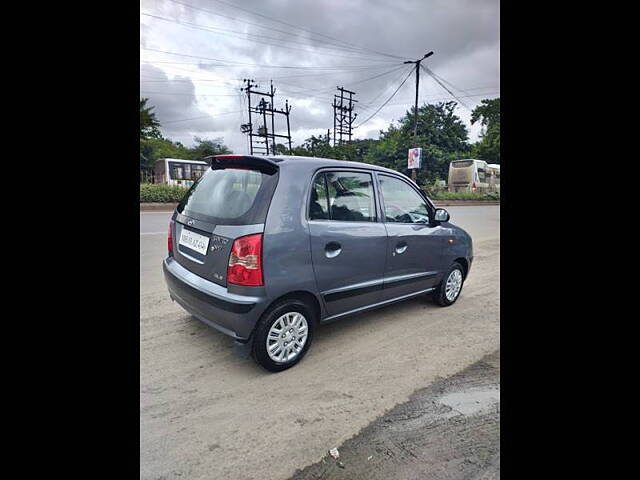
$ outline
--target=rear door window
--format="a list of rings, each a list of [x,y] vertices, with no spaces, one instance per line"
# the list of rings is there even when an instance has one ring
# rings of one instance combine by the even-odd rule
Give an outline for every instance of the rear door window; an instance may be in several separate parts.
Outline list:
[[[343,171],[333,171],[319,174],[315,178],[311,195],[309,214],[309,219],[323,219],[337,221],[361,221],[372,222],[376,221],[375,200],[372,179],[372,175],[368,173]]]
[[[269,174],[255,170],[235,168],[226,168],[222,169],[210,169],[206,171],[187,193],[178,207],[178,212],[194,218],[216,224],[235,225],[264,223],[269,204],[277,181],[277,174]]]
[[[316,176],[312,187],[309,211],[309,218],[312,220],[329,220],[329,206],[325,179],[325,175],[323,173]]]

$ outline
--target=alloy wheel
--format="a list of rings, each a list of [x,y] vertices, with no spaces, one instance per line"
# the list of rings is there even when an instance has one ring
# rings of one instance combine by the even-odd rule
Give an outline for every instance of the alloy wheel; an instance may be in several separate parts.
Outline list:
[[[300,312],[290,312],[281,316],[274,322],[269,331],[266,342],[267,352],[270,358],[274,361],[280,363],[285,363],[291,361],[297,357],[303,349],[308,336],[308,326],[306,318]]]

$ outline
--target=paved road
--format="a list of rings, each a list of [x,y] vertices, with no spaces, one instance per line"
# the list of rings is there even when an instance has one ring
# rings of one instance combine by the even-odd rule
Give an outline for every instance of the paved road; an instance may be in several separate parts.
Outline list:
[[[145,213],[140,215],[140,403],[141,479],[286,478],[321,460],[328,449],[341,444],[418,391],[454,375],[499,349],[499,290],[500,206],[448,207],[453,221],[472,234],[476,259],[460,299],[453,307],[441,309],[424,299],[416,299],[321,327],[307,356],[298,366],[277,375],[269,374],[250,361],[232,355],[230,339],[190,317],[168,298],[161,271],[161,261],[166,251],[166,231],[170,213]],[[441,478],[458,478],[443,469]],[[453,449],[457,433],[447,443]]]

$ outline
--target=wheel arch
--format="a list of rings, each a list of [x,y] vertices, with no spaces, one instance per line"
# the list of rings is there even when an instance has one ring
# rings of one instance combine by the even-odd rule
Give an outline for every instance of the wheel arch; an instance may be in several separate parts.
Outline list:
[[[469,271],[469,264],[468,260],[464,257],[458,257],[453,261],[458,263],[462,266],[463,270],[463,279],[466,279],[467,275]]]
[[[307,304],[314,311],[315,317],[316,322],[319,323],[322,312],[320,302],[316,296],[312,293],[308,291],[304,290],[296,290],[283,295],[273,300],[265,310],[265,312],[269,311],[275,304],[289,299],[295,299],[300,300]]]

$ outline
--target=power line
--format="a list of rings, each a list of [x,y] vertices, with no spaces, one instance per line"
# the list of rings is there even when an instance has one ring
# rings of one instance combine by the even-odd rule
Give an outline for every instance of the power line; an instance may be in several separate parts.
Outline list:
[[[471,91],[474,90],[492,88],[499,88],[499,86],[489,86],[469,88],[461,88],[453,84],[449,81],[444,78],[440,75],[436,74],[432,69],[425,67],[432,76],[436,77],[444,83],[450,86],[451,88],[467,94]],[[465,97],[460,97],[463,98]]]
[[[252,22],[216,12],[210,10],[197,7],[175,0],[168,0],[174,3],[184,6],[191,9],[204,12],[213,15],[229,19],[249,25],[279,33],[283,33],[287,35],[292,35],[292,31],[279,30],[267,25]],[[310,40],[323,43],[337,47],[338,50],[354,52],[366,52],[367,50],[360,47],[355,47],[346,45],[342,45],[315,38],[308,38]],[[337,41],[344,43],[340,40]]]
[[[189,83],[208,82],[219,83],[223,85],[229,85],[228,83],[217,80],[211,79],[142,79],[139,83],[171,83],[175,82],[180,83]],[[229,87],[232,88],[236,87]]]
[[[198,96],[213,96],[218,97],[222,96],[227,97],[235,97],[240,94],[199,94],[195,93],[175,92],[142,92],[141,90],[140,95],[146,95],[150,94],[155,95],[175,95]]]
[[[381,77],[388,74],[396,72],[403,69],[403,65],[398,66],[398,67],[383,73],[370,77],[366,79],[353,82],[349,82],[350,85],[362,83]]]
[[[222,85],[226,85],[234,89],[238,87],[231,82],[218,79],[203,79],[199,78],[179,79],[170,79],[166,78],[160,79],[156,79],[149,80],[141,80],[141,83],[151,82],[154,83],[167,83],[171,82],[190,83],[195,84],[201,82],[208,82],[219,83]],[[308,93],[308,90],[294,90],[287,88],[283,90],[283,92],[297,98],[305,99],[311,97],[325,100],[325,97],[318,94],[332,92],[334,88],[315,90],[311,90],[317,94]],[[361,79],[354,82],[349,81],[343,83],[354,84],[363,83],[385,75],[393,73],[402,68],[402,66],[375,75]],[[280,82],[291,87],[299,87],[299,85],[292,84],[285,82]],[[367,106],[363,109],[368,110],[371,108]],[[181,70],[191,72],[191,70]],[[233,80],[240,80],[236,78]],[[262,80],[267,81],[267,79]]]
[[[399,56],[377,51],[346,42],[331,36],[315,32],[296,25],[285,22],[281,20],[270,17],[248,9],[219,0],[212,0],[218,3],[250,13],[281,24],[319,36],[333,40],[343,44],[349,46],[379,54],[385,56],[402,60],[405,58]]]
[[[296,97],[295,93],[304,94],[304,98],[311,96],[311,97],[324,99],[324,97],[317,95],[318,93],[327,93],[334,90],[332,87],[327,89],[322,89],[318,90],[312,89],[312,91],[315,91],[316,95],[313,95],[306,92],[309,90],[303,90],[293,91],[292,96]],[[396,72],[399,68],[400,69],[404,68],[402,66],[382,73],[353,82],[342,82],[351,85],[361,83],[375,79],[388,74]],[[294,87],[299,87],[299,85],[296,85],[285,82],[280,81],[280,83]],[[291,90],[287,90],[283,92],[286,93],[291,92]]]
[[[346,74],[364,72],[372,70],[376,70],[389,67],[389,65],[384,66],[364,67],[350,70],[334,71],[291,75],[277,76],[269,76],[268,79],[275,80],[298,78],[319,77],[330,75],[332,76],[338,73],[342,73]],[[199,74],[203,69],[205,74],[210,74],[211,72],[205,69],[198,68],[197,70],[189,69],[173,66],[174,65],[187,65],[200,66],[204,65],[221,66],[227,66],[223,65],[200,63],[165,62],[159,62],[152,60],[143,59],[142,62],[150,62],[148,63],[141,63],[141,65],[149,65],[162,64],[164,69],[168,68],[194,74]],[[240,80],[240,78],[234,78],[234,80]]]
[[[370,67],[373,65],[359,65],[355,66],[349,65],[343,65],[330,67],[308,66],[293,66],[269,65],[253,63],[241,62],[223,59],[218,59],[209,57],[205,57],[167,51],[143,47],[139,47],[143,50],[184,57],[207,60],[219,62],[223,65],[216,65],[219,66],[227,66],[242,65],[271,68],[275,68],[312,70],[342,70],[366,67]],[[389,64],[384,64],[379,66],[389,67]],[[165,62],[169,64],[173,62]]]
[[[178,67],[171,65],[163,66],[163,69],[177,70],[181,72],[186,72],[190,74],[188,78],[192,80],[205,80],[207,79],[200,76],[201,72],[200,69],[196,70]],[[202,74],[205,75],[215,75],[214,73],[205,70]],[[240,88],[234,83],[232,86],[234,88]],[[169,74],[175,75],[179,75],[174,72],[169,72]],[[150,63],[144,63],[143,65],[148,65],[155,66]],[[165,70],[161,70],[162,74],[166,74]],[[240,80],[237,78],[233,78],[229,80]],[[147,72],[141,72],[144,73],[149,73]],[[180,75],[181,76],[184,77],[184,75]],[[194,77],[193,75],[197,75]]]
[[[411,70],[402,82],[396,89],[393,93],[375,112],[369,117],[358,125],[359,126],[354,127],[354,129],[360,127],[366,123],[378,113],[396,94],[408,79],[412,72]]]
[[[425,67],[421,65],[420,65],[423,69],[428,74],[441,86],[455,99],[463,106],[471,112],[471,108],[469,107],[463,102],[450,90],[445,86],[443,82],[438,79],[430,70]]]
[[[219,113],[215,114],[202,116],[183,119],[164,121],[160,123],[163,125],[169,123],[174,123],[188,121],[208,118],[215,117],[223,115],[232,114],[241,112],[239,109],[238,111],[224,112]]]
[[[358,54],[357,56],[350,56],[327,53],[319,51],[315,51],[293,47],[279,43],[274,43],[262,40],[263,39],[274,40],[280,42],[286,41],[285,39],[256,34],[225,29],[218,27],[207,26],[168,18],[143,12],[141,12],[141,15],[160,20],[172,23],[185,27],[204,31],[215,34],[222,34],[236,38],[246,39],[257,43],[266,44],[282,48],[335,57],[354,59],[360,57],[369,60],[376,58],[369,55]],[[255,40],[249,37],[255,37],[259,40]],[[320,47],[316,46],[315,48],[328,48],[326,47]],[[308,45],[312,47],[313,45]]]
[[[500,95],[499,91],[495,92],[488,92],[477,94],[472,94],[459,96],[459,98],[467,98],[480,97],[485,96]],[[450,100],[450,96],[428,96],[424,98],[433,101],[439,101]],[[402,101],[394,103],[389,103],[388,106],[392,106],[405,105],[411,99],[407,99],[407,101]]]
[[[407,70],[403,68],[401,68],[401,70],[400,75],[395,78],[384,90],[382,90],[371,101],[362,103],[360,105],[361,108],[368,108],[389,89],[389,86],[396,84]]]
[[[236,84],[222,79],[203,79],[199,78],[173,79],[164,78],[164,79],[151,78],[142,80],[139,83],[169,83],[174,82],[195,84],[200,82],[217,83],[227,86],[235,91],[238,88]],[[492,89],[499,88],[499,86],[484,86],[480,87],[474,87],[462,89],[457,87],[457,89],[469,95],[458,95],[458,98],[464,98],[475,97],[485,95],[493,95],[500,92],[487,92],[476,94],[470,94],[473,90]],[[356,81],[342,82],[351,85],[362,83],[390,74],[402,69],[402,67],[398,67],[382,73]],[[371,105],[387,90],[382,90],[379,94],[370,101],[358,105],[362,109],[368,109],[372,110]],[[329,88],[317,90],[312,89],[316,94],[332,92],[334,87]],[[300,87],[300,85],[279,81],[279,83],[292,87]],[[307,92],[305,90],[287,90],[294,94]],[[429,98],[439,100],[440,96],[431,95],[424,98]],[[390,84],[396,83],[405,72],[401,72],[400,76]],[[399,105],[402,103],[391,103],[387,105]],[[269,81],[265,78],[261,78],[260,81]],[[311,95],[317,98],[324,98],[317,95]],[[237,77],[231,80],[239,80]],[[182,70],[188,72],[192,70]]]
[[[397,71],[404,68],[401,66],[379,74],[359,80],[346,82],[341,80],[341,83],[352,85],[366,82]],[[315,89],[316,93],[327,92],[335,90],[331,87],[326,89],[316,90]],[[280,81],[279,83],[281,83],[285,85],[289,85],[295,87],[299,87],[301,86],[285,82]],[[279,77],[282,78],[287,78],[285,77]]]
[[[292,97],[306,99],[310,97],[325,100],[325,96],[320,94],[327,93],[333,90],[333,88],[317,90],[311,89],[316,94],[308,93],[308,90],[292,90],[286,88],[285,90],[281,89],[282,93],[284,93]],[[375,78],[381,75],[377,75],[374,77],[370,77],[365,79],[358,82],[344,82],[350,85],[364,82]],[[294,85],[279,81],[281,83],[295,87],[299,87],[298,85]],[[393,69],[392,71],[386,72],[387,74],[397,71],[397,69]],[[368,106],[364,108],[374,110]]]
[[[443,82],[447,84],[452,88],[459,91],[467,93],[462,89],[454,85],[453,84],[442,77],[436,74],[433,70],[427,68],[427,67],[423,67],[434,77],[438,78]]]
[[[263,67],[268,68],[272,67],[271,65],[249,64],[247,63],[239,65],[235,65],[220,63],[196,62],[182,62],[158,60],[145,58],[140,60],[141,64],[186,65],[212,67],[225,67],[242,66],[246,65]],[[324,70],[331,69],[333,70],[349,72],[350,71],[356,72],[366,70],[370,70],[384,68],[389,68],[389,66],[394,64],[378,64],[380,65],[362,66],[354,66],[322,67],[304,66],[306,67],[279,67],[283,68],[316,69]],[[310,76],[331,74],[331,72],[326,73],[295,75],[296,76]],[[174,53],[157,50],[152,50],[158,52],[172,54]],[[292,78],[292,76],[279,77],[282,78]],[[180,55],[184,56],[184,54],[173,54],[176,55]],[[222,61],[226,62],[226,60],[218,60]]]

